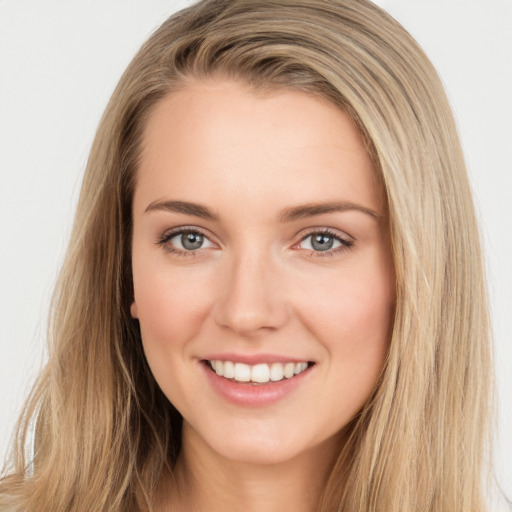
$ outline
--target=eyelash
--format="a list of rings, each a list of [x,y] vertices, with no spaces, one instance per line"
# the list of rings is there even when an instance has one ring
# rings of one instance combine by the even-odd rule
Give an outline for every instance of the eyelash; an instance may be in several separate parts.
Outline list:
[[[313,257],[331,257],[343,252],[349,249],[353,246],[353,242],[349,240],[343,238],[334,232],[327,228],[322,228],[318,229],[313,229],[303,236],[298,243],[294,245],[294,247],[306,240],[310,237],[314,235],[325,235],[330,237],[342,244],[337,248],[324,251],[317,251],[311,250],[309,255]]]
[[[165,233],[157,240],[157,244],[161,246],[167,252],[182,257],[196,257],[200,249],[196,250],[185,250],[177,249],[168,243],[171,239],[181,234],[190,234],[199,235],[209,240],[209,237],[204,233],[196,228],[189,228],[185,226]],[[353,242],[345,239],[341,237],[332,231],[326,228],[312,230],[303,236],[293,247],[296,247],[313,235],[325,235],[330,237],[342,244],[337,248],[324,251],[318,251],[310,250],[309,256],[314,257],[331,257],[337,254],[345,251],[349,249],[353,246]]]
[[[210,239],[206,234],[196,228],[189,228],[184,226],[165,233],[157,240],[157,244],[161,246],[166,252],[182,257],[196,257],[198,250],[194,251],[190,250],[189,251],[178,249],[169,244],[169,241],[173,238],[181,234],[190,234],[199,235],[203,237],[208,240]]]

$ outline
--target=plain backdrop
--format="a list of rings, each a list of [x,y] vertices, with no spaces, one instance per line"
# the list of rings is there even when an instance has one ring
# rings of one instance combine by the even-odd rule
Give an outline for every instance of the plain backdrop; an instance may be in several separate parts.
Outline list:
[[[191,2],[172,0],[0,0],[0,460],[7,449],[11,433],[23,401],[44,358],[44,343],[48,302],[65,247],[88,153],[98,121],[120,75],[141,44],[168,15]],[[379,4],[404,25],[421,44],[437,68],[444,82],[454,110],[467,159],[485,244],[494,327],[498,400],[497,443],[494,458],[499,481],[508,495],[512,493],[512,304],[512,0],[378,0]],[[506,510],[497,504],[495,510]]]

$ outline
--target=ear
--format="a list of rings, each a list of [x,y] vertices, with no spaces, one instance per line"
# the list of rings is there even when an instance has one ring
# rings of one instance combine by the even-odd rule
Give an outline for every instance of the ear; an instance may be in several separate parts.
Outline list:
[[[137,305],[135,301],[133,301],[130,307],[130,312],[132,317],[136,319],[138,319],[138,310]]]

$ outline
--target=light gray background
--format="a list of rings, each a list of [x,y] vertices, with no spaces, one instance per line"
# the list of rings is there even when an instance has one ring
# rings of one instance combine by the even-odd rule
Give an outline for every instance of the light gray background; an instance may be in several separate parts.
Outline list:
[[[13,426],[24,397],[44,359],[43,345],[49,296],[63,255],[88,151],[100,116],[120,75],[140,45],[167,16],[191,2],[186,0],[46,0],[0,0],[0,435],[0,460],[6,451]],[[480,216],[486,250],[496,345],[495,350],[499,400],[498,440],[495,456],[498,478],[508,495],[512,492],[512,284],[512,0],[378,0],[379,4],[401,22],[422,45],[438,69],[445,84],[457,118]],[[494,510],[505,510],[504,506],[495,505]]]

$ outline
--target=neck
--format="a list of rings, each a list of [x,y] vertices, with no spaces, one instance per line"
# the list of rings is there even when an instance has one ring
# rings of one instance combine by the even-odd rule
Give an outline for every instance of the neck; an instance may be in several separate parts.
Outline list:
[[[174,484],[164,486],[167,496],[174,495],[171,501],[168,497],[164,501],[167,505],[162,510],[184,510],[196,512],[233,512],[241,510],[249,512],[274,512],[291,509],[295,512],[312,512],[317,510],[323,490],[336,459],[341,442],[340,438],[330,439],[304,452],[289,460],[268,464],[234,461],[221,456],[209,448],[190,427],[185,426],[184,430],[182,450],[173,476]],[[172,486],[178,493],[169,492]]]

